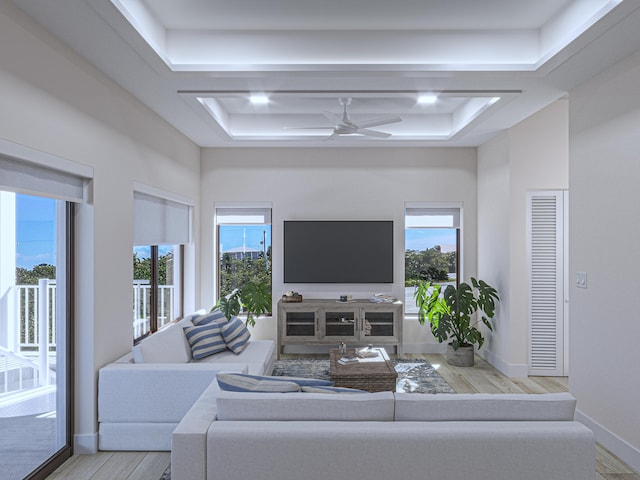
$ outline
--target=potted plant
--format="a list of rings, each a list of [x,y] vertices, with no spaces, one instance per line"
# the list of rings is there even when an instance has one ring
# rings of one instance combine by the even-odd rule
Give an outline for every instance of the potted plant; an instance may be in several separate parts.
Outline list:
[[[224,297],[220,298],[217,304],[214,308],[219,308],[225,315],[229,319],[240,314],[241,312],[245,312],[247,316],[246,325],[251,326],[255,326],[255,318],[271,311],[272,303],[272,297],[270,285],[265,283],[247,281],[239,288],[234,289],[230,294]]]
[[[482,280],[471,279],[471,285],[463,282],[457,288],[452,285],[447,285],[443,292],[441,285],[432,285],[428,282],[422,281],[418,283],[415,294],[416,304],[419,308],[418,317],[419,322],[424,325],[427,320],[433,334],[440,343],[450,339],[447,350],[447,360],[449,364],[457,366],[472,366],[474,362],[474,345],[478,344],[478,349],[482,347],[484,339],[477,327],[480,321],[493,332],[493,327],[489,320],[494,317],[496,303],[500,299],[495,289]],[[477,312],[479,318],[472,322],[472,315]]]

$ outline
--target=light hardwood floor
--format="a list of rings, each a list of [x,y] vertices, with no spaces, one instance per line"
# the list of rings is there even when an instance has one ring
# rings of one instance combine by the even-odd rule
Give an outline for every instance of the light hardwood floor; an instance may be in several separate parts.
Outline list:
[[[95,455],[75,455],[47,478],[54,480],[158,480],[170,461],[170,454],[166,452],[101,452]],[[547,377],[507,378],[482,359],[476,356],[476,365],[471,368],[450,367],[442,355],[406,355],[405,358],[425,359],[435,366],[444,379],[459,393],[539,393],[568,391],[568,379],[564,377]],[[598,445],[596,457],[596,480],[640,480],[640,476],[627,465],[610,452]],[[286,355],[282,358],[312,358],[315,356]]]

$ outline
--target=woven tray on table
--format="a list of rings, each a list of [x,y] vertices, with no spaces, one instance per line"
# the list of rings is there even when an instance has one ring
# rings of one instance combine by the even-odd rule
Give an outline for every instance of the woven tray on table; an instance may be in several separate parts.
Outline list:
[[[391,391],[396,391],[397,374],[392,363],[387,359],[373,362],[369,361],[344,365],[339,364],[338,360],[344,356],[336,349],[330,350],[330,373],[331,379],[335,382],[335,386],[365,390],[370,392]],[[353,355],[356,351],[352,349],[347,351],[347,355]]]

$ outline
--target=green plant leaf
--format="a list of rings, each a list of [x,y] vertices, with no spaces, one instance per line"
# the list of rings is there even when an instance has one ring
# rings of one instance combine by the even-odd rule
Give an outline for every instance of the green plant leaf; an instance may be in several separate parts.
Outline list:
[[[239,291],[235,289],[232,293],[226,296],[219,299],[218,303],[215,308],[219,308],[224,314],[226,318],[230,319],[239,314],[241,310],[241,305]]]
[[[449,284],[442,293],[440,285],[432,285],[427,282],[418,282],[414,296],[419,310],[418,319],[422,325],[428,320],[433,336],[440,342],[449,340],[455,350],[464,345],[472,345],[477,344],[480,349],[485,341],[482,334],[475,326],[481,321],[489,330],[493,331],[493,327],[489,320],[495,315],[495,308],[499,298],[496,290],[484,281],[471,278],[471,285],[463,282],[457,288]],[[472,323],[472,315],[479,311],[480,319]]]
[[[247,313],[247,325],[255,326],[255,318],[271,311],[272,301],[272,297],[270,285],[263,283],[246,282],[240,289],[240,296],[241,302]]]

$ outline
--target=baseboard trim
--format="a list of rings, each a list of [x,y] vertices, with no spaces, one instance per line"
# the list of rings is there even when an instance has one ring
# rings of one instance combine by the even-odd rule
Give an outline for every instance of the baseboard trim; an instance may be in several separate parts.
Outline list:
[[[575,419],[589,428],[594,432],[596,440],[599,443],[626,463],[638,473],[640,473],[640,451],[618,436],[579,410],[577,409],[575,415]]]
[[[96,454],[98,450],[98,437],[97,432],[93,434],[78,434],[74,435],[74,449],[73,454]]]
[[[509,364],[489,350],[483,349],[477,350],[478,355],[489,363],[506,376],[512,378],[526,378],[528,375],[528,365],[524,364]]]

